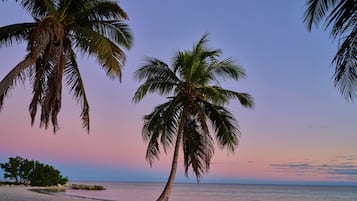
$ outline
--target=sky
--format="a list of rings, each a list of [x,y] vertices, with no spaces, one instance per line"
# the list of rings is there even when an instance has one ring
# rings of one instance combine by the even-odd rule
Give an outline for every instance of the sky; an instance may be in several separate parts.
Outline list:
[[[255,110],[246,109],[234,102],[227,106],[239,122],[241,132],[240,143],[234,154],[216,147],[209,173],[203,177],[202,182],[245,183],[312,183],[357,184],[357,144],[356,103],[347,102],[334,86],[332,76],[334,71],[331,61],[337,49],[338,41],[332,41],[321,26],[309,33],[303,23],[304,1],[298,0],[255,0],[251,1],[233,0],[216,1],[212,0],[150,1],[129,0],[131,1],[119,1],[119,5],[129,14],[128,23],[134,35],[134,46],[127,53],[127,61],[123,71],[122,82],[108,79],[96,60],[81,54],[78,59],[90,106],[91,130],[88,135],[82,127],[80,116],[80,108],[69,94],[69,88],[63,88],[63,100],[59,120],[60,130],[53,135],[52,129],[45,130],[39,127],[39,119],[31,128],[28,108],[31,98],[31,88],[29,81],[18,85],[12,92],[0,114],[0,162],[6,162],[8,157],[21,156],[53,165],[71,180],[151,181],[164,182],[169,174],[172,152],[162,153],[159,160],[154,163],[152,167],[145,161],[145,145],[141,136],[144,115],[149,113],[157,105],[166,100],[162,97],[155,95],[148,95],[139,105],[132,102],[133,95],[140,83],[133,79],[133,72],[143,63],[145,56],[152,56],[169,63],[176,51],[190,49],[205,33],[209,33],[209,47],[223,49],[223,58],[233,57],[246,71],[247,77],[243,81],[222,83],[224,87],[241,92],[248,92],[255,98]],[[24,58],[26,43],[0,48],[0,80],[4,77],[14,66]],[[32,20],[24,9],[11,2],[0,2],[0,26]],[[182,158],[180,158],[176,182],[196,182],[194,175],[190,173],[189,178],[185,178]]]

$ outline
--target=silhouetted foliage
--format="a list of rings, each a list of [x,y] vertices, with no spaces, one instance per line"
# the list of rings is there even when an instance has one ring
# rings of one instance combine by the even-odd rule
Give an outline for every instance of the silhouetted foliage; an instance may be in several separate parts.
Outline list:
[[[8,163],[0,164],[0,166],[4,171],[4,178],[7,179],[15,180],[15,183],[20,183],[20,177],[19,172],[21,171],[20,168],[20,164],[23,162],[23,158],[19,157],[14,158],[10,157]]]
[[[338,50],[332,61],[335,66],[334,81],[335,85],[345,97],[348,100],[354,101],[357,97],[357,0],[306,0],[307,9],[306,7],[304,22],[307,24],[308,31],[312,30],[313,25],[318,25],[324,20],[325,30],[331,27],[331,33],[330,35],[332,39],[337,39],[339,44]]]
[[[14,180],[16,184],[27,184],[35,186],[47,186],[60,184],[64,184],[68,182],[68,179],[60,174],[60,171],[49,165],[41,163],[38,161],[29,160],[18,156],[14,158],[10,157],[7,163],[0,164],[0,166],[4,171],[4,178]]]

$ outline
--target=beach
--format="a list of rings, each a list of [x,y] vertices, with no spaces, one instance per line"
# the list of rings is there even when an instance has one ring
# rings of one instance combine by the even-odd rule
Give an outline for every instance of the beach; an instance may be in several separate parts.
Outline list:
[[[81,198],[77,197],[67,196],[63,194],[55,193],[57,194],[49,194],[41,193],[33,191],[31,190],[35,190],[46,189],[43,187],[30,187],[10,186],[0,186],[0,201],[74,201],[72,200],[79,201],[89,201],[94,199],[89,199]]]

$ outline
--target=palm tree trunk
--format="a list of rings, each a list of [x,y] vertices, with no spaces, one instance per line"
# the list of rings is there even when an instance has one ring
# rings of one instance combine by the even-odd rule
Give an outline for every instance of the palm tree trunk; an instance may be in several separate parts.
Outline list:
[[[0,97],[4,95],[4,94],[7,90],[13,83],[17,76],[25,69],[35,63],[36,59],[35,59],[30,56],[27,56],[23,61],[19,63],[3,78],[0,83]]]
[[[168,176],[168,180],[163,191],[157,200],[158,201],[168,201],[169,199],[175,178],[177,169],[178,158],[179,154],[179,150],[182,138],[183,128],[185,124],[185,122],[184,118],[182,118],[180,124],[179,131],[178,129],[178,134],[176,140],[174,153],[173,158],[172,165],[169,177]],[[183,114],[185,114],[184,111]]]

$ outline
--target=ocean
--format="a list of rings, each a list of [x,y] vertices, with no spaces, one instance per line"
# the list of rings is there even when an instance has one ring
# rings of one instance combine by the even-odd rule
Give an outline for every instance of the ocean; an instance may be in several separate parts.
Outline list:
[[[183,184],[175,184],[169,201],[255,201],[357,201],[357,187],[341,186],[324,186],[282,185],[252,185],[230,184]],[[81,184],[93,184],[105,186],[106,190],[98,191],[75,190],[68,189],[65,194],[67,195],[99,199],[99,200],[122,201],[155,201],[161,192],[164,186],[164,183],[132,183],[110,182],[105,182],[85,183],[81,182]]]

